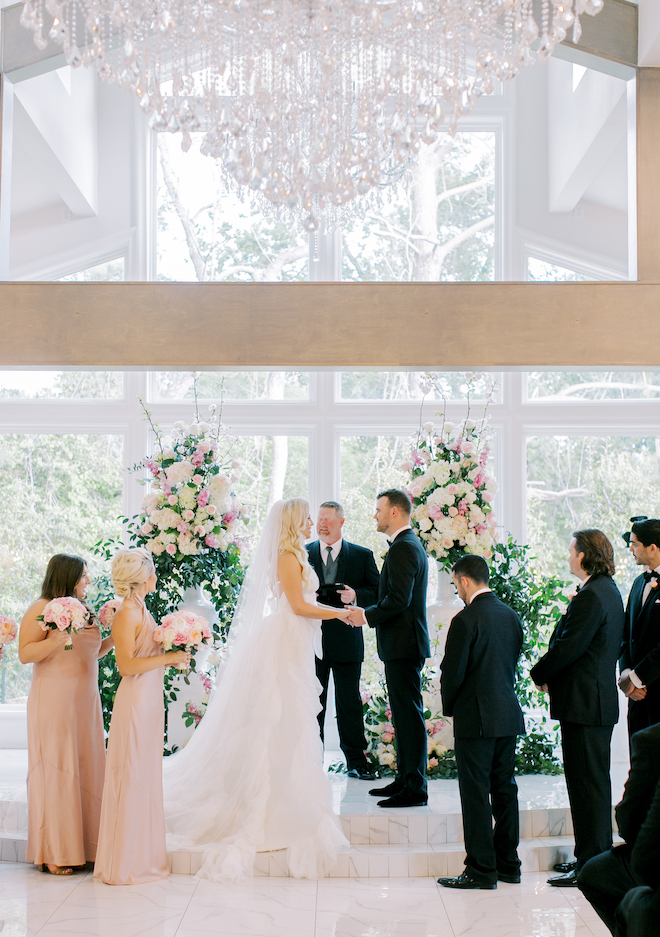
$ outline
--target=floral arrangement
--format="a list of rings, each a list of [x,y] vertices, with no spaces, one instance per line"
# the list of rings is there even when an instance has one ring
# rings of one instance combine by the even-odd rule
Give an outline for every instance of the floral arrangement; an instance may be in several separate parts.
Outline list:
[[[0,647],[9,644],[15,640],[17,633],[17,625],[16,620],[4,615],[0,615]]]
[[[189,424],[179,421],[174,424],[171,445],[166,445],[156,428],[159,450],[153,457],[145,460],[144,465],[152,474],[151,491],[143,500],[138,542],[156,556],[166,553],[176,560],[206,552],[225,551],[239,538],[239,523],[242,518],[242,505],[231,489],[232,477],[218,462],[218,424],[197,420]]]
[[[51,600],[45,607],[42,615],[36,617],[41,622],[41,626],[44,631],[57,630],[68,633],[69,639],[65,645],[65,651],[73,648],[72,633],[80,630],[86,625],[90,614],[88,610],[77,598],[67,596]]]
[[[99,610],[97,616],[102,627],[107,630],[111,629],[114,619],[116,613],[123,603],[123,599],[119,598],[113,598],[102,605]]]
[[[193,613],[181,611],[169,614],[156,627],[153,634],[154,641],[163,645],[164,651],[179,650],[191,650],[199,648],[202,643],[210,644],[212,639],[212,631],[206,619]],[[177,669],[187,669],[185,664],[178,664]],[[194,657],[191,661],[191,669],[195,670]]]
[[[201,721],[205,713],[213,687],[213,681],[210,675],[204,672],[199,672],[198,676],[203,689],[201,700],[199,706],[191,701],[187,701],[183,714],[183,719],[186,727],[197,726]]]

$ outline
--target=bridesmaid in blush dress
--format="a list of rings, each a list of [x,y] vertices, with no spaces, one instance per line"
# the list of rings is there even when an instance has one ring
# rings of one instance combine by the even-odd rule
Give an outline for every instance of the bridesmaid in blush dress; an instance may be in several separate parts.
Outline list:
[[[114,644],[111,637],[103,639],[95,620],[73,636],[73,650],[64,650],[68,634],[53,630],[44,631],[37,619],[51,599],[72,595],[82,601],[90,581],[83,558],[57,553],[49,562],[40,597],[27,611],[21,624],[19,639],[20,662],[34,664],[27,707],[28,737],[28,826],[27,859],[53,874],[70,875],[74,868],[95,860],[99,827],[105,760],[104,732],[98,684],[98,658],[106,654]]]
[[[109,734],[100,828],[94,877],[108,884],[138,884],[166,878],[170,874],[166,850],[163,804],[162,768],[164,726],[163,667],[190,662],[190,653],[181,651],[165,653],[153,639],[155,623],[145,606],[145,596],[156,589],[156,575],[151,555],[145,549],[126,549],[118,552],[113,561],[112,574],[115,591],[124,601],[114,618],[112,632],[115,642],[117,664],[122,677],[115,699]]]

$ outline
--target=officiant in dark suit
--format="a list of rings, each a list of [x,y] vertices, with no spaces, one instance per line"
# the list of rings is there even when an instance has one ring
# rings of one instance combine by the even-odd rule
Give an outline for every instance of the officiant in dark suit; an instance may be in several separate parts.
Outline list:
[[[363,632],[337,619],[322,622],[323,659],[316,659],[316,672],[322,687],[319,723],[323,739],[329,679],[332,672],[335,689],[335,702],[340,745],[346,759],[349,776],[365,780],[374,780],[376,775],[365,757],[366,742],[363,721],[363,707],[360,692],[360,679],[362,663],[364,659]],[[318,540],[307,545],[310,563],[318,575],[320,586],[317,598],[325,604],[341,606],[345,604],[370,605],[375,601],[378,587],[379,573],[371,550],[344,540],[341,532],[345,521],[343,507],[336,501],[326,501],[320,506],[317,522]],[[343,589],[332,588],[339,583]]]
[[[515,691],[516,669],[523,642],[523,629],[517,614],[495,596],[489,587],[489,568],[483,557],[466,554],[453,566],[453,576],[458,595],[466,605],[452,620],[448,633],[443,661],[441,687],[444,714],[453,718],[456,757],[466,850],[465,871],[459,876],[438,879],[438,883],[446,887],[461,889],[496,889],[498,881],[513,883],[520,882],[518,793],[514,773],[517,736],[525,734],[523,715]]]
[[[620,655],[620,677],[619,686],[629,699],[628,710],[628,727],[630,736],[641,729],[660,722],[660,519],[648,519],[633,523],[629,543],[637,564],[649,569],[634,580],[627,604],[624,631]]]
[[[427,762],[427,738],[421,690],[421,671],[430,649],[426,619],[426,595],[428,572],[428,560],[425,550],[410,526],[411,500],[405,492],[390,488],[378,495],[375,516],[378,532],[387,534],[390,544],[380,576],[376,603],[366,608],[357,608],[352,621],[358,626],[365,624],[375,628],[379,656],[383,662],[395,734],[397,773],[395,780],[383,788],[370,790],[371,795],[384,797],[377,804],[382,807],[406,807],[427,804],[426,766]]]
[[[549,693],[551,717],[560,721],[564,767],[575,837],[575,862],[560,864],[556,869],[561,875],[548,881],[553,886],[576,886],[578,872],[588,860],[612,846],[610,751],[613,728],[619,717],[616,665],[623,632],[623,605],[619,591],[612,577],[615,571],[613,547],[605,534],[596,528],[575,532],[569,547],[568,560],[571,573],[581,581],[578,591],[550,638],[548,651],[530,671],[535,684]]]

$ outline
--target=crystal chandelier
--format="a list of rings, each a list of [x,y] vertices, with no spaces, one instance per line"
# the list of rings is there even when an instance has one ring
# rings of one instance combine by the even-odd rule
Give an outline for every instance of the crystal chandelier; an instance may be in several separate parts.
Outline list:
[[[479,96],[493,93],[498,83],[509,81],[538,58],[546,60],[571,29],[573,43],[581,38],[580,14],[598,14],[604,0],[26,0],[20,22],[34,31],[35,44],[42,50],[50,38],[61,45],[69,66],[93,65],[101,78],[134,90],[156,129],[182,133],[183,150],[190,148],[192,131],[205,130],[201,152],[219,160],[236,183],[260,194],[267,203],[300,219],[305,230],[330,229],[398,166],[405,166],[419,149],[420,141],[432,144],[441,130],[455,131],[460,117],[470,112]],[[44,21],[45,10],[54,18],[49,31]]]

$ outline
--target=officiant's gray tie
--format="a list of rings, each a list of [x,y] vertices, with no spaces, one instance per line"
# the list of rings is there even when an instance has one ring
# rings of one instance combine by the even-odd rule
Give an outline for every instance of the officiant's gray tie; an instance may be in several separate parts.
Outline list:
[[[333,560],[332,555],[332,546],[327,546],[327,551],[324,563],[323,575],[324,577],[324,583],[335,583],[338,567],[338,563],[339,553],[336,559]]]

